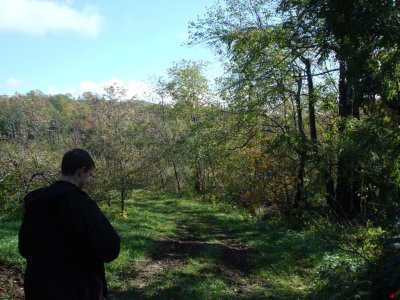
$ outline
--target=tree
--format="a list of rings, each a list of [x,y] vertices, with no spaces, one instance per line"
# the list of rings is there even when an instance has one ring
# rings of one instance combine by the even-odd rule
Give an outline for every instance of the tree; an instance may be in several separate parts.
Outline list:
[[[285,24],[299,29],[296,32],[300,39],[311,42],[316,49],[320,60],[333,56],[339,67],[339,74],[338,78],[339,94],[338,109],[341,120],[339,124],[339,130],[342,134],[350,117],[360,119],[360,109],[379,98],[390,107],[395,107],[399,92],[398,88],[393,88],[399,80],[391,75],[399,64],[399,56],[392,53],[398,53],[398,35],[394,34],[400,29],[398,2],[392,1],[338,1],[334,0],[326,1],[313,0],[309,1],[298,1],[284,0],[281,7],[288,17]],[[334,207],[340,214],[353,215],[361,212],[360,191],[360,167],[355,156],[351,158],[346,152],[342,151],[338,158],[337,182],[336,186]],[[296,18],[291,17],[293,11],[296,11]],[[387,90],[392,90],[391,96],[386,97],[391,93]],[[393,84],[388,84],[389,80]],[[388,89],[388,85],[393,87]]]
[[[122,87],[114,84],[105,88],[105,98],[108,100],[101,106],[105,111],[94,111],[98,116],[102,116],[102,120],[98,124],[99,132],[99,136],[94,135],[95,139],[93,149],[98,152],[99,159],[104,160],[102,167],[103,174],[99,175],[103,179],[107,179],[103,188],[103,193],[109,192],[109,190],[115,190],[119,192],[122,214],[125,210],[125,203],[129,191],[137,184],[135,180],[137,176],[136,169],[139,164],[137,158],[137,152],[134,145],[134,136],[132,135],[131,122],[134,112],[132,101],[122,101],[127,91]],[[98,99],[93,99],[96,104]]]
[[[231,79],[228,88],[232,88],[232,101],[260,113],[271,104],[277,105],[296,94],[296,83],[304,77],[308,91],[306,99],[301,91],[303,86],[297,85],[300,96],[295,98],[297,118],[300,122],[302,101],[306,100],[308,104],[308,116],[309,132],[301,130],[302,124],[297,122],[297,133],[301,142],[291,143],[291,147],[297,151],[299,162],[295,203],[303,199],[302,190],[306,158],[308,161],[311,153],[315,156],[314,164],[322,165],[323,157],[318,149],[326,141],[319,142],[316,120],[319,103],[322,99],[331,99],[331,91],[316,85],[325,76],[330,76],[333,90],[337,86],[338,135],[339,142],[343,138],[347,123],[353,118],[358,119],[365,117],[360,114],[360,109],[365,109],[378,100],[396,112],[399,92],[398,78],[394,75],[399,65],[398,37],[395,33],[399,28],[399,4],[393,1],[353,1],[347,2],[331,0],[283,0],[278,2],[265,0],[225,0],[225,6],[217,5],[208,10],[206,17],[190,24],[192,43],[204,42],[229,58]],[[357,158],[342,150],[336,155],[337,169],[333,167],[334,163],[331,158],[322,173],[326,181],[327,202],[341,215],[357,215],[361,210],[360,194],[364,188],[361,180],[362,166]],[[336,172],[336,187],[332,178],[332,172]],[[274,115],[268,110],[269,119]],[[246,96],[239,90],[248,91]],[[286,80],[287,75],[291,76],[291,81]],[[308,141],[313,145],[310,149]],[[280,124],[286,126],[286,121]]]
[[[170,146],[167,152],[171,156],[178,192],[181,188],[180,178],[183,172],[178,173],[177,157],[191,165],[194,180],[193,187],[196,192],[204,195],[205,191],[205,171],[207,163],[201,149],[202,145],[202,141],[198,139],[197,128],[202,121],[207,104],[211,95],[207,80],[203,74],[205,64],[192,61],[181,60],[168,69],[168,79],[160,82],[159,95],[168,97],[172,102],[172,107],[166,110],[163,102],[162,105],[162,117],[164,137],[165,140]]]
[[[314,87],[311,59],[306,56],[307,49],[302,49],[293,43],[290,29],[273,19],[277,16],[274,12],[274,1],[239,1],[226,1],[227,7],[216,6],[210,9],[206,18],[192,24],[192,43],[205,41],[220,52],[226,52],[231,63],[229,71],[232,75],[225,89],[232,89],[233,98],[230,102],[238,108],[242,107],[246,109],[245,115],[250,114],[256,119],[262,119],[266,130],[278,124],[282,129],[281,134],[291,134],[296,141],[295,143],[290,142],[289,147],[296,151],[299,157],[299,163],[296,182],[297,189],[294,206],[304,205],[303,186],[306,160],[308,159],[308,144],[310,139],[316,145],[317,139],[316,118],[315,113],[316,93]],[[302,108],[305,98],[302,93],[303,87],[303,77],[307,78],[308,95],[307,99],[309,116],[308,122],[310,138],[307,138],[306,133],[303,128],[303,119]],[[289,114],[292,118],[288,118],[288,104],[293,102],[295,106]],[[277,119],[277,113],[281,114]]]

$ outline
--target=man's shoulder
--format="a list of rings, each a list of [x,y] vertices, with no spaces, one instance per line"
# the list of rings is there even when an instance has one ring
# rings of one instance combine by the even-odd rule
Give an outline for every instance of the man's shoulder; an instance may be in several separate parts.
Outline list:
[[[74,207],[79,208],[79,207],[83,209],[88,208],[90,208],[94,206],[97,206],[96,202],[92,199],[90,197],[87,193],[77,188],[76,189],[67,195],[66,198]]]
[[[68,182],[64,181],[56,181],[49,187],[48,188],[55,194],[60,197],[69,198],[81,198],[90,199],[90,198],[86,193],[79,189],[74,185]]]
[[[67,182],[61,181],[55,181],[53,184],[39,188],[30,192],[23,198],[26,203],[34,203],[38,202],[42,203],[47,202],[51,202],[62,199],[70,199],[68,200],[78,199],[82,201],[90,201],[90,197],[84,192],[79,189],[72,184]]]
[[[76,188],[74,191],[73,196],[83,199],[87,201],[93,201],[89,195],[84,191],[80,189]]]
[[[28,202],[32,199],[36,197],[44,192],[50,187],[47,186],[45,186],[34,190],[27,193],[24,198],[24,202]]]
[[[50,188],[50,186],[43,186],[43,187],[35,189],[36,190],[31,191],[25,195],[24,200],[24,202],[29,202],[34,199],[40,197],[41,197],[44,195],[46,195]]]
[[[82,219],[93,220],[93,216],[98,214],[100,210],[96,202],[89,197],[84,191],[79,190],[68,196],[67,201],[68,205],[70,209],[73,213],[72,214],[73,218],[79,223]]]

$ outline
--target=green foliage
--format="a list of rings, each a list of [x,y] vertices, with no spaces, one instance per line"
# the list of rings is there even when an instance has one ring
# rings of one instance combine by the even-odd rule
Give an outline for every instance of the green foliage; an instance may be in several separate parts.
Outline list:
[[[361,184],[358,192],[366,207],[364,213],[377,220],[384,218],[384,219],[391,220],[398,216],[399,211],[398,202],[398,194],[400,187],[398,179],[400,172],[398,163],[400,156],[398,140],[400,132],[398,127],[390,121],[390,117],[382,115],[370,115],[361,121],[356,119],[348,120],[345,130],[339,143],[339,151],[345,152],[347,157],[351,160],[357,159],[358,163],[358,170],[357,179]]]
[[[3,212],[0,216],[0,260],[16,265],[22,270],[25,264],[24,260],[19,254],[17,249],[18,245],[18,232],[20,224],[20,220],[16,218],[13,214]]]
[[[227,0],[215,4],[206,14],[190,25],[191,44],[205,43],[221,55],[226,71],[213,91],[205,74],[206,63],[182,60],[167,70],[167,77],[159,79],[155,90],[161,101],[158,106],[134,100],[125,100],[125,88],[114,85],[106,88],[103,96],[85,93],[78,99],[65,95],[48,96],[39,91],[0,97],[0,210],[19,212],[22,199],[27,192],[56,179],[62,152],[73,147],[88,148],[96,160],[97,168],[88,192],[98,201],[110,205],[109,213],[122,222],[133,222],[124,205],[129,204],[132,188],[143,188],[185,195],[199,195],[211,205],[227,203],[233,207],[243,207],[261,220],[282,214],[295,215],[299,224],[308,216],[316,222],[310,229],[320,228],[314,235],[331,237],[325,244],[341,252],[327,255],[320,272],[324,283],[317,279],[320,292],[328,298],[330,293],[343,297],[373,297],[386,294],[386,288],[398,279],[390,264],[389,256],[397,267],[397,253],[391,253],[380,239],[384,236],[395,238],[398,234],[386,229],[387,224],[397,219],[400,212],[399,194],[400,190],[399,72],[400,58],[398,46],[399,6],[396,1],[383,1],[257,0]],[[171,270],[166,288],[172,287],[175,276],[183,276],[182,284],[193,285],[193,272],[204,272],[203,285],[210,283],[207,261],[193,261],[184,276],[179,270]],[[289,284],[301,286],[301,271],[286,281],[270,270],[261,270],[271,277],[280,294]],[[351,223],[346,225],[321,219],[319,215],[309,215],[311,211],[329,212],[339,214],[343,221],[352,216]],[[368,272],[379,264],[388,266],[376,273],[382,289],[372,289]],[[199,287],[184,292],[201,294],[206,298],[215,297],[214,291]],[[278,245],[273,250],[285,251],[279,245],[294,246],[271,233],[270,241]],[[230,297],[227,281],[216,281],[215,290],[224,291],[224,297]],[[145,241],[131,246],[140,249],[134,256],[138,258],[149,250]],[[307,234],[292,232],[284,235],[300,242]],[[303,255],[318,250],[301,246],[297,253]],[[226,215],[217,221],[236,228]],[[260,224],[238,222],[249,230]],[[151,288],[155,294],[159,282],[156,278]],[[114,202],[120,202],[120,211],[115,211]],[[383,278],[390,275],[394,280],[391,284]],[[296,257],[285,253],[292,264]],[[349,287],[335,292],[341,285]],[[279,271],[290,272],[279,265]],[[152,213],[147,218],[161,217]],[[289,298],[299,294],[288,292]],[[130,254],[124,254],[124,264]]]
[[[314,299],[348,299],[353,298],[360,299],[383,299],[389,296],[389,294],[397,291],[398,285],[398,278],[397,273],[398,268],[397,255],[389,245],[393,245],[393,238],[394,231],[389,227],[383,228],[373,226],[372,222],[362,223],[354,223],[354,221],[343,222],[343,220],[317,217],[313,216],[309,222],[309,226],[315,231],[320,233],[318,235],[321,239],[321,241],[329,250],[320,262],[315,279],[317,284],[311,298]],[[387,252],[386,248],[391,250]]]
[[[374,284],[371,289],[372,298],[382,298],[387,297],[388,294],[394,293],[398,295],[400,291],[400,275],[398,271],[400,267],[400,226],[399,222],[395,222],[392,227],[390,226],[387,234],[382,242],[383,247],[383,251],[375,261],[373,266],[369,270],[368,276]]]
[[[389,298],[390,294],[399,292],[400,278],[398,272],[400,265],[400,253],[396,246],[396,242],[398,242],[398,238],[392,236],[393,233],[389,234],[382,240],[382,234],[379,234],[380,238],[379,242],[376,241],[376,231],[369,237],[373,240],[365,240],[365,248],[371,247],[371,241],[375,247],[381,247],[383,241],[384,249],[382,253],[375,251],[370,252],[370,261],[368,264],[356,257],[349,255],[335,255],[326,257],[321,266],[319,272],[319,278],[325,280],[325,284],[318,289],[316,299],[326,298],[345,299],[351,298],[362,299],[382,299]]]
[[[373,282],[366,280],[367,268],[358,262],[352,261],[348,259],[345,259],[339,256],[332,256],[325,259],[318,274],[320,279],[324,280],[326,283],[316,294],[315,299],[366,299],[370,298],[370,289]]]

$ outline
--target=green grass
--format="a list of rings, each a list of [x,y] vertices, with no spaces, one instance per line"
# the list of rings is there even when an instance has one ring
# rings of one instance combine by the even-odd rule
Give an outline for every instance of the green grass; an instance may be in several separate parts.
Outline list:
[[[307,229],[299,229],[289,222],[282,219],[267,222],[258,220],[245,212],[227,205],[212,205],[191,199],[179,198],[170,195],[140,191],[134,191],[132,198],[126,204],[126,214],[122,217],[117,200],[111,207],[101,206],[121,236],[122,246],[119,258],[106,266],[106,274],[112,294],[111,299],[277,299],[308,299],[324,283],[317,275],[318,269],[330,252],[315,232]],[[0,259],[23,267],[23,261],[17,251],[17,236],[19,221],[4,215],[0,220]],[[188,253],[181,254],[178,258],[169,258],[165,245],[180,246],[185,240],[189,240]],[[243,262],[239,256],[236,262],[233,254],[241,252],[240,247],[249,252],[247,264],[244,269],[240,269]],[[228,257],[228,261],[224,261],[224,254]]]
[[[18,250],[18,232],[21,222],[13,216],[8,214],[0,215],[0,260],[5,261],[14,265],[16,265],[22,269],[24,266],[24,259],[19,255]]]

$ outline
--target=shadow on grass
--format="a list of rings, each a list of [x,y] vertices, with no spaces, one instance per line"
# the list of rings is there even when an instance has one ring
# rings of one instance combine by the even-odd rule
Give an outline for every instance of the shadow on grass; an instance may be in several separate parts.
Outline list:
[[[111,283],[111,299],[304,299],[310,294],[304,289],[309,286],[313,269],[328,250],[320,241],[319,237],[313,232],[294,227],[291,223],[283,219],[273,222],[260,221],[237,211],[179,198],[154,193],[150,196],[142,195],[127,202],[127,217],[121,217],[118,208],[114,207],[105,209],[112,222],[121,236],[122,246],[120,258],[106,267],[108,278]],[[0,229],[1,238],[15,238],[19,226],[18,222],[7,220]]]
[[[215,276],[218,275],[217,270],[210,268],[205,268],[197,270],[196,274],[190,274],[179,272],[175,270],[166,274],[161,274],[153,278],[150,284],[143,289],[130,289],[126,291],[115,292],[110,295],[110,299],[198,299],[280,299],[256,290],[243,292],[238,288],[231,287],[228,282],[222,278]]]
[[[274,265],[274,267],[286,272],[292,272],[296,262],[303,261],[305,267],[307,267],[306,259],[310,266],[314,261],[318,261],[329,249],[321,241],[322,239],[314,232],[298,228],[294,228],[290,222],[283,219],[275,222],[268,222],[257,220],[253,218],[243,218],[233,213],[217,211],[209,208],[203,204],[194,205],[186,204],[183,200],[177,199],[176,200],[160,201],[146,201],[135,204],[141,210],[145,210],[172,215],[184,219],[188,226],[192,226],[195,230],[192,235],[196,235],[197,239],[206,241],[215,240],[235,240],[255,249],[259,252],[256,264],[260,270],[265,266]],[[178,232],[177,235],[183,235]]]
[[[222,299],[279,299],[302,299],[307,297],[307,289],[310,284],[312,271],[328,250],[320,241],[319,237],[313,232],[292,227],[291,223],[283,219],[273,222],[260,221],[242,213],[219,208],[211,207],[207,204],[157,194],[150,199],[145,197],[130,201],[129,205],[137,211],[157,218],[156,224],[129,219],[124,221],[123,228],[136,227],[137,230],[149,231],[157,229],[163,231],[158,237],[147,238],[139,235],[136,239],[145,239],[142,250],[148,260],[145,267],[131,266],[135,270],[127,280],[127,286],[116,293],[113,299],[211,299],[215,298]],[[124,241],[129,249],[136,247],[137,243],[126,236]],[[194,269],[189,272],[184,270],[190,268],[192,263],[203,265],[206,261],[207,267]],[[147,274],[142,276],[140,284],[136,287],[131,284],[139,279],[141,272]],[[163,229],[163,222],[168,227],[170,229]]]

